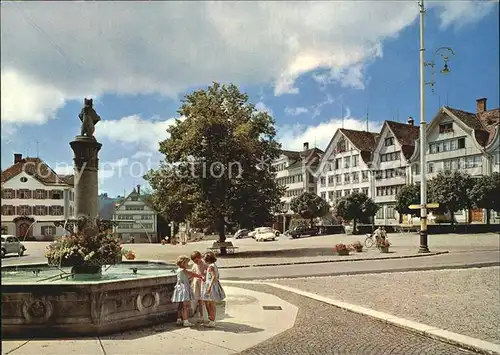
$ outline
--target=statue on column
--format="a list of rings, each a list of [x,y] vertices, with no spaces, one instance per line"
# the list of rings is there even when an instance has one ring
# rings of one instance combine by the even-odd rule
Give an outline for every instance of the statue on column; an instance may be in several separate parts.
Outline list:
[[[95,126],[101,119],[100,117],[93,108],[93,99],[89,99],[85,98],[84,101],[84,106],[80,112],[79,117],[82,123],[81,128],[81,136],[85,136],[90,138],[94,137]]]

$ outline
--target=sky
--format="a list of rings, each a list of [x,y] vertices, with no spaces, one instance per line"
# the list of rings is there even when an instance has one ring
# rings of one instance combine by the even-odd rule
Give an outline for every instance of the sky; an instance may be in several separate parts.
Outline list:
[[[103,145],[100,154],[99,190],[113,196],[127,194],[138,184],[144,185],[143,175],[148,169],[157,167],[162,157],[158,151],[158,143],[167,137],[166,128],[174,122],[183,96],[214,82],[237,84],[257,109],[271,114],[276,121],[277,137],[283,148],[300,150],[305,141],[324,150],[338,127],[366,130],[378,131],[385,119],[406,122],[410,115],[419,121],[419,11],[417,1],[221,2],[159,2],[1,2],[1,170],[12,164],[14,153],[40,157],[59,173],[72,173],[72,153],[69,143],[80,131],[79,113],[85,97],[94,98],[94,107],[102,119],[96,126],[96,137]],[[426,81],[435,81],[434,91],[427,85],[425,113],[428,121],[432,119],[440,106],[446,105],[474,112],[476,98],[488,97],[488,108],[499,107],[499,5],[497,0],[428,2],[425,23],[426,61],[435,63],[435,76],[427,66]],[[456,55],[449,55],[449,75],[440,75],[443,59],[436,50],[442,47],[451,47]]]

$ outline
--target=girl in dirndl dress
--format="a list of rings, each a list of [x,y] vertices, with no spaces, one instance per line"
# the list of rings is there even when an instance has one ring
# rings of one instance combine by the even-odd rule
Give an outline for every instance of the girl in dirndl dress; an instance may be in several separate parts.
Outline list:
[[[178,256],[176,263],[178,267],[176,272],[177,276],[177,280],[171,300],[174,303],[178,303],[178,314],[177,325],[182,325],[186,327],[192,326],[195,324],[190,323],[188,319],[188,310],[192,301],[196,298],[191,288],[189,277],[202,278],[202,276],[187,270],[190,258],[186,256]]]
[[[208,321],[207,327],[215,327],[216,311],[216,306],[215,302],[224,300],[226,296],[224,291],[220,283],[219,278],[219,273],[217,265],[215,263],[217,259],[213,252],[206,252],[204,259],[208,265],[206,277],[206,281],[203,283],[202,294],[202,298],[205,302],[208,313],[209,323]]]

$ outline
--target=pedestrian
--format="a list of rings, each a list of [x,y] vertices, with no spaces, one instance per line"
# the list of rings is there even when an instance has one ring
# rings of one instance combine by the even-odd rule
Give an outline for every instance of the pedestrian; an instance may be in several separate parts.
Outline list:
[[[192,287],[196,302],[195,309],[195,315],[198,313],[196,320],[197,323],[202,323],[204,319],[203,304],[202,295],[202,279],[196,278],[192,278]],[[192,271],[193,272],[202,276],[205,277],[208,265],[204,261],[200,252],[195,250],[191,255],[191,259],[194,263]]]
[[[188,310],[193,300],[195,299],[190,283],[189,277],[198,278],[202,278],[202,276],[193,272],[186,270],[190,261],[189,257],[182,255],[177,258],[176,263],[178,267],[176,272],[177,276],[177,280],[171,300],[174,303],[178,303],[178,310],[177,325],[182,325],[186,327],[192,326],[194,325],[188,321]]]
[[[202,294],[202,298],[204,301],[207,309],[209,321],[206,327],[215,327],[216,313],[216,306],[215,302],[224,300],[226,296],[224,291],[220,283],[218,267],[215,263],[217,259],[213,252],[207,252],[204,257],[204,262],[208,265],[207,269],[206,278],[205,282],[203,283]]]

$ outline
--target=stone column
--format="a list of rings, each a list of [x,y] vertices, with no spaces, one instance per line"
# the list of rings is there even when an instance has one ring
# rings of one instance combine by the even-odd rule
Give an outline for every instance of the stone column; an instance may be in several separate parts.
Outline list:
[[[75,192],[74,205],[74,216],[77,218],[83,215],[93,218],[97,216],[99,211],[98,188],[98,154],[103,144],[98,143],[94,137],[77,136],[74,141],[69,143],[74,153],[74,188]]]

